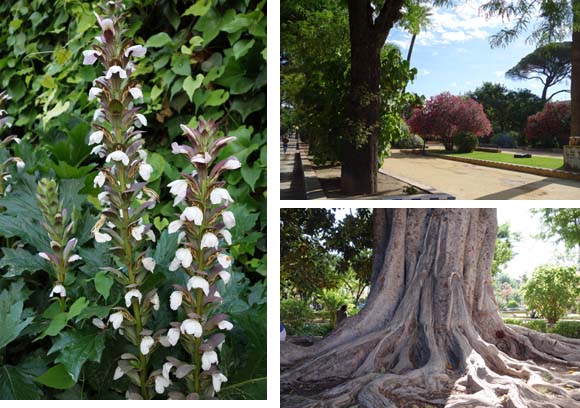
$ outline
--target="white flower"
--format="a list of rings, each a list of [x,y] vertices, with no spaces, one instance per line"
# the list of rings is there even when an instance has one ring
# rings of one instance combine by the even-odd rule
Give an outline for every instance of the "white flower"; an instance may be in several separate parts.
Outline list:
[[[170,328],[167,334],[167,339],[169,343],[173,346],[175,346],[179,340],[180,336],[180,330],[177,328]]]
[[[38,255],[39,256],[44,259],[48,261],[51,261],[51,258],[44,252],[39,252]]]
[[[125,70],[119,66],[115,65],[108,69],[105,75],[106,80],[107,79],[111,79],[112,75],[114,74],[118,74],[121,79],[123,79],[127,78],[127,74]]]
[[[138,302],[141,302],[142,296],[141,292],[137,289],[133,289],[126,293],[125,297],[126,307],[130,307],[131,305],[131,299],[132,297],[136,297],[138,300]]]
[[[135,116],[135,123],[134,121],[135,126],[139,127],[143,126],[147,126],[147,120],[145,116],[143,114],[137,113]]]
[[[151,304],[153,305],[153,309],[157,311],[160,307],[160,302],[158,294],[156,293],[151,299]]]
[[[145,257],[147,258],[143,258],[142,263],[144,268],[149,271],[153,273],[156,266],[156,262],[153,258],[149,257]]]
[[[162,376],[168,379],[170,378],[170,370],[175,366],[170,362],[166,362],[165,364],[164,362],[162,369]]]
[[[191,160],[191,163],[200,163],[205,164],[209,163],[212,159],[211,155],[209,155],[206,151],[204,154],[200,153],[196,154]]]
[[[118,329],[121,327],[124,317],[123,312],[119,311],[119,312],[114,313],[109,316],[108,322],[111,323],[114,329]]]
[[[111,18],[106,18],[100,21],[100,25],[103,31],[105,31],[109,30],[114,32],[114,24]]]
[[[80,260],[82,260],[82,257],[76,254],[73,255],[68,258],[68,263],[70,263]]]
[[[153,171],[153,167],[151,165],[142,162],[139,166],[139,173],[141,177],[144,181],[148,181]]]
[[[123,164],[123,165],[128,166],[129,162],[129,158],[126,153],[122,152],[124,151],[117,150],[108,155],[106,159],[106,162],[110,162],[111,160],[124,163]]]
[[[104,322],[100,319],[96,318],[93,318],[92,321],[91,321],[94,326],[100,329],[104,329],[106,327]]]
[[[218,324],[218,328],[222,330],[226,330],[228,331],[232,330],[233,326],[234,325],[230,322],[226,320],[224,320],[219,323]]]
[[[96,87],[92,87],[89,92],[88,100],[91,101],[93,100],[102,93],[103,90],[100,88]]]
[[[232,260],[231,256],[224,254],[218,254],[217,257],[217,259],[219,263],[223,268],[227,268],[231,265],[232,261]]]
[[[226,284],[230,281],[231,277],[231,274],[227,271],[224,270],[224,271],[219,272],[219,275],[222,280],[223,280],[224,284]]]
[[[169,271],[176,271],[181,265],[180,259],[174,258],[171,262],[168,267]]]
[[[219,232],[223,237],[227,244],[230,245],[232,244],[232,236],[230,232],[226,229],[223,229],[219,230]]]
[[[222,217],[225,227],[229,229],[233,228],[236,224],[235,218],[233,212],[229,211],[223,211],[222,213]]]
[[[99,144],[103,141],[104,132],[99,130],[94,132],[90,135],[88,145]]]
[[[103,110],[99,108],[100,109],[96,109],[93,116],[93,121],[96,122],[103,122],[105,119],[105,114]]]
[[[58,284],[54,286],[50,293],[49,297],[52,297],[57,294],[61,297],[63,298],[66,297],[66,290],[62,284]]]
[[[216,372],[212,374],[212,384],[214,389],[216,393],[220,391],[221,387],[221,384],[228,381],[227,377],[220,372]]]
[[[214,204],[221,204],[223,203],[227,205],[228,203],[232,203],[234,202],[232,198],[227,190],[222,188],[215,188],[210,194],[210,199],[213,205]]]
[[[168,227],[168,233],[171,234],[175,233],[176,232],[181,228],[183,224],[181,220],[175,220],[170,223]]]
[[[168,386],[172,384],[172,382],[167,378],[161,375],[161,376],[158,375],[155,379],[155,389],[156,393],[161,394],[163,394],[165,390]]]
[[[194,206],[192,207],[187,207],[183,212],[180,217],[180,220],[183,221],[187,220],[188,221],[193,221],[195,225],[201,225],[203,220],[203,213],[198,207]]]
[[[150,336],[144,336],[141,341],[140,346],[140,350],[143,355],[147,355],[150,351],[150,349],[154,344],[155,343],[154,339]]]
[[[217,249],[219,243],[218,239],[216,235],[210,232],[206,232],[203,236],[202,238],[201,245],[201,249],[206,248],[215,248]]]
[[[95,236],[95,241],[98,243],[102,243],[111,241],[112,237],[110,235],[105,233],[101,233],[100,231],[96,230],[94,234]]]
[[[98,199],[101,204],[109,204],[110,202],[109,198],[108,200],[109,193],[105,191],[98,194]]]
[[[174,291],[170,296],[170,308],[175,311],[176,310],[182,305],[183,292],[179,291]]]
[[[192,319],[188,319],[184,321],[183,321],[180,328],[182,334],[188,333],[187,334],[193,335],[199,339],[202,335],[202,327],[200,323],[196,320]]]
[[[188,151],[184,146],[180,145],[175,142],[173,142],[171,146],[172,148],[172,153],[175,154],[187,154],[188,152]]]
[[[177,259],[184,268],[188,268],[191,264],[193,260],[193,258],[191,252],[189,248],[180,248],[176,251],[175,255],[175,259]]]
[[[140,88],[137,87],[133,87],[129,89],[129,93],[132,95],[133,99],[138,99],[143,98],[143,94]]]
[[[142,57],[146,54],[147,48],[146,48],[141,45],[135,45],[126,49],[124,54],[128,58],[131,54],[135,57]]]
[[[103,145],[98,145],[94,147],[93,148],[90,153],[91,154],[95,154],[102,158],[105,154],[105,151]]]
[[[93,65],[97,60],[97,56],[99,56],[103,54],[99,51],[95,50],[86,50],[82,52],[84,57],[83,61],[83,65]]]
[[[222,168],[228,170],[233,170],[237,169],[241,167],[241,163],[240,162],[237,158],[233,157],[231,157],[227,159]]]
[[[193,276],[188,280],[187,287],[189,290],[196,289],[198,288],[202,290],[207,297],[209,293],[209,285],[208,281],[201,277],[197,276]]]
[[[97,187],[97,186],[102,187],[104,184],[106,180],[106,178],[105,173],[104,173],[100,171],[99,172],[95,178],[94,181],[94,186]]]
[[[139,149],[137,152],[142,160],[145,161],[146,161],[148,155],[147,151],[143,150],[144,149]]]
[[[16,158],[12,158],[16,161],[16,167],[19,169],[24,169],[25,167],[25,163],[22,159],[15,157]]]
[[[131,229],[131,234],[135,240],[140,241],[143,239],[142,234],[144,233],[145,227],[144,225],[139,225]]]
[[[179,205],[178,204],[183,201],[186,195],[188,187],[188,184],[186,180],[180,179],[181,180],[176,180],[168,184],[167,186],[170,187],[170,193],[175,196],[175,200],[173,206]]]
[[[115,370],[113,379],[116,380],[120,378],[125,374],[121,367],[119,365]]]
[[[210,369],[213,363],[217,364],[218,362],[218,357],[216,352],[214,351],[207,351],[203,353],[202,358],[202,368],[205,372],[206,371]]]
[[[151,229],[147,231],[145,235],[153,242],[156,242],[156,237],[154,232]]]

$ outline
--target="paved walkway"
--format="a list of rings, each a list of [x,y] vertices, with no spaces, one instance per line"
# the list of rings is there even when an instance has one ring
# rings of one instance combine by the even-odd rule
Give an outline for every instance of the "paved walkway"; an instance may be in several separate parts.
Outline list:
[[[438,190],[454,195],[458,199],[482,199],[487,200],[528,199],[580,199],[580,181],[576,181],[546,177],[452,161],[433,157],[403,154],[394,149],[392,157],[385,159],[382,169],[390,175],[402,177],[434,187]]]
[[[303,187],[294,175],[294,170],[297,159],[296,150],[297,149],[289,147],[286,153],[283,152],[282,144],[280,144],[280,199],[283,200],[302,199],[306,199],[303,192]]]

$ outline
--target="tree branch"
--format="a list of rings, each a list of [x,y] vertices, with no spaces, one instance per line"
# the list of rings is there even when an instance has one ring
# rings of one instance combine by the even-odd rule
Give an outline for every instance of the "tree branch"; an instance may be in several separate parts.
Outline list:
[[[393,26],[395,22],[401,18],[401,9],[405,0],[385,0],[385,1],[378,17],[376,18],[373,29],[376,36],[375,38],[382,44],[385,40],[390,30]]]
[[[552,94],[546,101],[547,102],[548,102],[556,95],[560,93],[565,92],[569,93],[572,91],[568,90],[562,90],[558,91]]]

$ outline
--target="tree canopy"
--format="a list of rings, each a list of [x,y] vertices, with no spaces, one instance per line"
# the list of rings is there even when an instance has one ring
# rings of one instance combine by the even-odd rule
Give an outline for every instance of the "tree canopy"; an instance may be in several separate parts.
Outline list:
[[[541,236],[544,238],[556,238],[564,242],[568,248],[580,247],[580,209],[574,208],[546,208],[534,210],[534,213],[540,214],[542,222],[542,231]]]

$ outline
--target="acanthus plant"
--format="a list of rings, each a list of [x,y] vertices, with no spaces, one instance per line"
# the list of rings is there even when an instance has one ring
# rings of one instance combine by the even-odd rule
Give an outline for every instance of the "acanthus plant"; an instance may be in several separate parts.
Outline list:
[[[8,192],[10,191],[10,186],[8,182],[11,176],[10,171],[10,165],[15,163],[18,169],[22,169],[25,167],[25,163],[20,157],[11,157],[8,148],[11,142],[20,143],[20,139],[16,135],[11,135],[0,141],[0,197],[4,196]],[[0,91],[0,131],[10,126],[8,119],[9,119],[7,111],[4,109],[7,101],[11,99],[6,91]]]
[[[113,275],[117,283],[123,287],[125,304],[114,309],[107,322],[135,347],[134,353],[124,353],[113,376],[115,380],[126,375],[137,388],[131,386],[125,396],[131,399],[148,399],[152,397],[151,389],[153,385],[148,366],[150,356],[157,345],[152,331],[146,328],[152,312],[159,309],[159,299],[156,288],[143,295],[140,289],[148,275],[154,271],[156,265],[154,259],[148,256],[148,241],[156,241],[150,224],[146,224],[143,219],[148,209],[153,208],[158,200],[158,195],[146,186],[152,172],[152,166],[146,163],[147,153],[143,148],[142,131],[137,129],[147,125],[147,120],[135,104],[143,96],[139,84],[130,77],[135,69],[132,57],[143,57],[146,53],[146,47],[135,45],[132,40],[123,38],[124,6],[121,1],[111,1],[103,8],[104,16],[96,14],[102,33],[91,50],[84,51],[84,64],[92,65],[99,60],[104,69],[103,76],[96,78],[89,92],[89,100],[98,99],[100,105],[93,117],[94,132],[90,136],[88,145],[96,145],[92,152],[106,160],[94,180],[94,185],[101,188],[98,198],[103,208],[100,218],[94,226],[92,233],[97,243],[110,242],[117,268],[101,268]]]
[[[63,206],[63,202],[59,200],[59,190],[57,182],[55,180],[43,178],[39,181],[37,189],[37,199],[40,211],[43,217],[42,226],[46,231],[50,240],[51,252],[39,252],[37,255],[46,260],[51,264],[53,272],[53,283],[52,288],[49,294],[50,298],[58,299],[60,306],[60,312],[66,312],[67,306],[67,295],[66,286],[75,279],[68,273],[72,264],[82,259],[80,256],[74,253],[78,240],[71,235],[74,233],[74,223],[70,212]]]
[[[183,178],[169,183],[170,191],[175,197],[174,206],[186,204],[178,218],[168,225],[169,234],[179,232],[177,252],[169,267],[170,271],[183,270],[187,275],[187,286],[174,285],[176,290],[170,295],[170,308],[177,311],[180,321],[172,323],[165,336],[160,337],[161,344],[166,347],[176,346],[179,342],[190,356],[190,361],[184,362],[169,356],[161,371],[157,371],[155,382],[156,392],[161,393],[172,384],[171,373],[178,379],[186,378],[187,396],[179,391],[170,391],[169,396],[176,399],[193,399],[212,398],[228,378],[220,371],[218,354],[225,339],[224,331],[229,331],[234,327],[226,315],[220,313],[215,309],[223,300],[217,289],[220,280],[227,285],[232,274],[228,271],[233,261],[227,251],[232,242],[229,229],[235,226],[235,215],[227,209],[233,200],[220,177],[224,171],[238,169],[241,165],[237,158],[231,157],[214,164],[218,154],[235,137],[219,137],[217,126],[214,122],[200,120],[198,127],[194,129],[181,125],[191,146],[172,143],[173,154],[184,154],[196,169],[190,174],[184,173]]]

